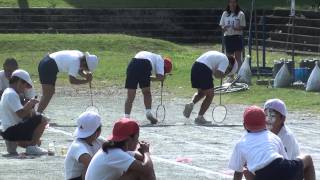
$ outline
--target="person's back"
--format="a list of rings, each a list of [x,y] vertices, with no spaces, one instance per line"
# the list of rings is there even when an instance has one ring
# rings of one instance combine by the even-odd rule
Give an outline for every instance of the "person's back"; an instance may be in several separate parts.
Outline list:
[[[136,121],[126,118],[122,118],[116,122],[113,128],[112,135],[108,137],[108,141],[103,144],[101,150],[96,153],[89,165],[85,178],[87,180],[129,180],[133,179],[138,180],[156,180],[155,175],[150,155],[149,148],[149,144],[143,141],[139,142],[139,126]],[[139,145],[138,153],[131,154],[132,151],[136,151],[138,143]]]
[[[238,143],[235,148],[236,150],[233,154],[231,158],[229,166],[230,168],[238,171],[242,171],[243,166],[246,164],[249,171],[253,172],[264,167],[277,158],[281,158],[286,157],[286,153],[279,137],[278,137],[271,132],[267,130],[263,130],[259,132],[250,132],[243,136]]]
[[[88,168],[86,176],[86,180],[113,180],[117,179],[122,176],[124,172],[126,172],[129,167],[135,160],[135,158],[126,152],[125,152],[119,148],[112,148],[114,149],[109,149],[107,153],[102,150],[98,151],[94,157],[93,158]]]

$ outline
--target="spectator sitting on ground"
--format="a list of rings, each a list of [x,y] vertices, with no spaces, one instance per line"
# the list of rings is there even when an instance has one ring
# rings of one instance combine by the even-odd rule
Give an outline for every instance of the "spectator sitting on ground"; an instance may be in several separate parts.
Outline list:
[[[117,121],[114,126],[112,134],[108,139],[108,141],[103,144],[102,149],[95,154],[89,165],[86,175],[86,180],[112,180],[116,179],[123,180],[139,180],[156,180],[152,161],[151,160],[149,149],[149,144],[145,142],[139,142],[139,126],[135,120],[124,118]],[[140,145],[139,152],[134,154],[131,152],[137,149],[138,144]]]
[[[291,159],[296,159],[300,154],[300,150],[299,145],[291,130],[285,124],[286,119],[287,115],[287,111],[285,103],[282,100],[278,99],[268,99],[264,105],[264,110],[267,116],[267,126],[269,130],[278,136],[281,140],[284,146],[287,153],[288,159],[293,160]]]
[[[94,154],[100,149],[102,145],[105,141],[99,137],[101,133],[101,117],[97,113],[88,111],[81,114],[77,121],[77,127],[74,134],[76,138],[72,143],[69,148],[65,160],[64,164],[65,170],[65,178],[68,180],[84,180],[87,168]]]

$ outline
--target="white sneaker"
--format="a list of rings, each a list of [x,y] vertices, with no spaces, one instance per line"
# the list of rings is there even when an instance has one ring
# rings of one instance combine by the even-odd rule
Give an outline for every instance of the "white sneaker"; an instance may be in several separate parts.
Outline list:
[[[190,104],[186,104],[184,109],[183,114],[186,118],[189,118],[193,109],[194,105],[193,103],[188,103]]]
[[[202,125],[209,125],[213,123],[211,121],[207,121],[203,116],[201,117],[199,117],[195,118],[195,124]]]
[[[148,113],[147,112],[146,117],[151,123],[152,124],[157,124],[158,120],[151,114],[153,113]]]
[[[30,146],[26,147],[26,154],[31,155],[37,155],[41,156],[39,155],[44,155],[48,153],[48,152],[47,150],[42,148],[37,145],[33,146]]]

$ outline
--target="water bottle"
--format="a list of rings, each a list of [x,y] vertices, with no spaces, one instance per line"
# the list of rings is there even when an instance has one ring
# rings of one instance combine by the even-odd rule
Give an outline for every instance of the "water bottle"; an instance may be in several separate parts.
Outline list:
[[[55,141],[53,141],[49,143],[48,151],[48,155],[53,156],[55,155],[55,149],[56,151],[55,145]]]

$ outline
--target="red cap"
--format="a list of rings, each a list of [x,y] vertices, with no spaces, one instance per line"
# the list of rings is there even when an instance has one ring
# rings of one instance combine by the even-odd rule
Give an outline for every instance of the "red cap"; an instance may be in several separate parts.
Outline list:
[[[139,127],[138,123],[134,120],[126,118],[122,118],[115,122],[113,129],[112,135],[108,137],[108,140],[118,142],[123,141],[129,138],[130,136],[135,134],[139,132]]]
[[[263,109],[257,106],[249,106],[245,111],[243,115],[243,119],[245,128],[251,131],[257,131],[261,130],[266,129],[266,116]]]
[[[170,73],[172,69],[172,65],[173,67],[171,59],[167,57],[165,58],[164,59],[164,72],[166,73]]]

